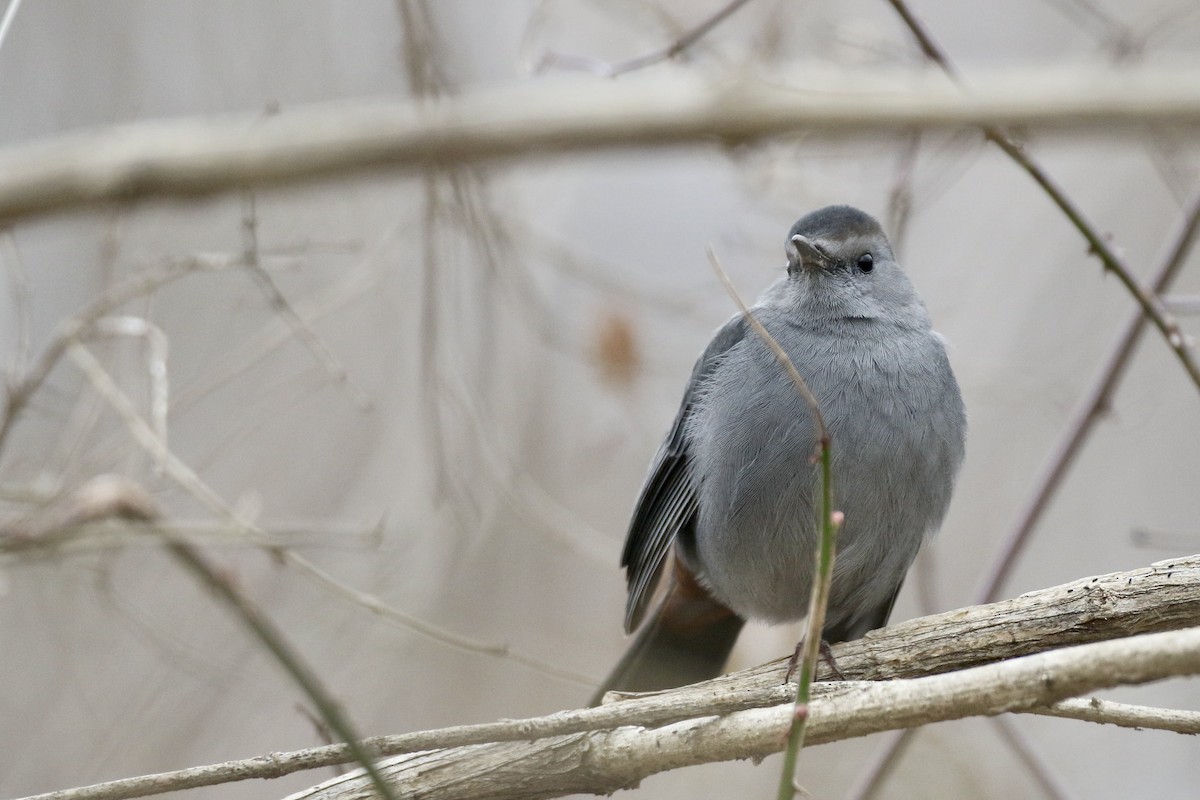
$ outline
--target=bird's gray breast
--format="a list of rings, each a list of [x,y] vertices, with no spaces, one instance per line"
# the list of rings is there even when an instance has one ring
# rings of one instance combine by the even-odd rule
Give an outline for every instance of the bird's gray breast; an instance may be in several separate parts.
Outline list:
[[[963,452],[965,421],[961,399],[940,340],[927,328],[891,327],[872,320],[851,320],[827,334],[778,320],[767,327],[784,348],[817,398],[832,438],[835,508],[844,513],[828,620],[851,619],[886,601],[902,580],[925,534],[939,526]],[[809,408],[777,360],[756,335],[750,334],[726,355],[705,381],[687,431],[700,504],[691,564],[717,597],[743,616],[775,622],[796,619],[806,614],[817,536],[817,440]]]

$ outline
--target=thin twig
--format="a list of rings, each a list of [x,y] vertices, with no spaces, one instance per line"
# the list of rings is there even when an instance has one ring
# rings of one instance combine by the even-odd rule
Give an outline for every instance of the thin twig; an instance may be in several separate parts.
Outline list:
[[[43,384],[70,344],[84,337],[97,320],[130,301],[149,294],[166,285],[197,271],[225,270],[244,266],[240,258],[198,254],[170,261],[158,269],[146,270],[108,288],[73,316],[60,322],[49,342],[31,368],[7,387],[3,415],[0,419],[0,453],[17,418],[32,396]]]
[[[327,725],[303,703],[296,703],[294,707],[298,713],[302,716],[311,724],[318,739],[326,745],[335,745],[336,739]],[[335,775],[344,775],[347,771],[345,765],[333,765],[332,769]]]
[[[975,596],[975,602],[984,603],[996,600],[1025,545],[1066,476],[1094,427],[1111,405],[1113,395],[1121,381],[1144,331],[1146,320],[1140,308],[1131,313],[1100,374],[1073,415],[1054,450],[1049,463],[1035,484],[1037,488],[1021,509],[1015,524],[1005,537],[1000,553]],[[1172,283],[1190,253],[1200,226],[1200,192],[1196,192],[1169,239],[1170,245],[1151,283],[1151,288],[1156,294],[1165,291]]]
[[[802,655],[800,661],[796,696],[793,706],[792,722],[776,800],[790,800],[800,788],[796,784],[795,776],[799,754],[804,745],[810,713],[811,691],[823,635],[824,623],[831,587],[837,534],[842,521],[840,513],[834,511],[832,492],[831,444],[827,435],[820,449],[820,472],[821,506],[817,522],[821,535],[816,560]]]
[[[254,368],[275,351],[293,338],[293,329],[277,317],[272,317],[258,332],[244,337],[237,348],[212,365],[202,384],[194,385],[177,394],[173,402],[174,413],[179,414],[213,392]],[[304,325],[311,326],[313,322],[341,308],[364,294],[378,283],[379,277],[372,267],[386,244],[390,243],[399,229],[399,224],[388,231],[361,263],[347,271],[344,279],[312,296],[296,302],[292,307]]]
[[[1036,749],[1016,726],[1010,716],[1003,715],[990,718],[990,722],[997,730],[1003,740],[1033,778],[1046,797],[1052,800],[1068,800],[1072,795],[1038,755]]]
[[[169,379],[167,364],[169,344],[166,334],[160,327],[141,317],[124,315],[98,318],[93,324],[92,331],[98,337],[130,337],[144,339],[148,352],[146,358],[147,370],[150,386],[150,416],[152,427],[164,446],[168,445]]]
[[[1196,388],[1200,391],[1200,366],[1196,363],[1191,349],[1177,322],[1166,310],[1155,294],[1143,288],[1134,276],[1132,271],[1108,244],[1105,239],[1086,219],[1082,211],[1025,149],[997,125],[985,124],[980,127],[988,139],[994,143],[1034,180],[1088,243],[1090,253],[1099,258],[1104,268],[1116,276],[1139,305],[1147,318],[1154,323]],[[906,0],[888,0],[912,33],[926,57],[935,63],[955,82],[962,84],[962,80],[941,48],[907,6]]]
[[[727,292],[735,302],[748,323],[772,352],[776,359],[785,370],[798,392],[808,405],[816,429],[818,449],[828,443],[829,436],[828,429],[816,398],[786,352],[744,303],[716,256],[715,252],[711,246],[706,246],[706,253],[711,265]]]
[[[0,19],[0,49],[3,45],[11,28],[12,23],[21,5],[22,0],[10,0],[2,19]]]
[[[1187,710],[1157,708],[1109,701],[1093,697],[1086,699],[1078,698],[1065,700],[1045,708],[1033,709],[1026,713],[1072,719],[1139,729],[1161,730],[1190,735],[1200,735],[1200,712]]]
[[[432,455],[430,468],[434,478],[434,505],[441,504],[451,482],[445,423],[436,393],[438,364],[442,345],[441,283],[442,275],[439,239],[445,209],[442,194],[446,171],[429,169],[422,176],[423,205],[421,227],[422,248],[421,263],[421,287],[418,328],[421,342],[418,367],[421,411],[426,418],[424,430]],[[402,63],[412,94],[422,103],[430,102],[442,96],[451,88],[440,59],[434,56],[436,35],[425,4],[416,0],[396,0],[395,5],[401,26],[403,46],[401,50]]]
[[[243,195],[243,219],[244,255],[250,274],[266,297],[272,308],[334,382],[346,388],[360,411],[368,411],[374,406],[371,398],[351,378],[348,371],[331,349],[313,330],[287,299],[272,276],[261,265],[258,237],[258,222],[255,195],[247,190]]]
[[[1048,5],[1055,7],[1074,22],[1079,23],[1079,28],[1090,28],[1098,40],[1132,39],[1133,33],[1129,26],[1122,23],[1087,0],[1049,0]]]
[[[285,563],[295,567],[338,595],[410,631],[459,650],[510,660],[544,674],[585,686],[594,685],[595,679],[511,649],[508,645],[482,642],[454,633],[400,611],[373,595],[350,586],[287,547],[287,543],[270,535],[230,506],[185,463],[170,451],[138,413],[133,403],[86,347],[76,341],[67,346],[69,354],[96,389],[120,416],[136,442],[163,466],[164,473],[220,517],[228,520],[261,546],[271,550]]]
[[[1075,456],[1109,399],[1139,339],[1148,315],[1157,315],[1155,321],[1193,381],[1200,388],[1200,379],[1186,340],[1173,320],[1168,328],[1156,297],[1148,295],[1132,277],[1130,272],[1086,221],[1082,214],[1033,159],[996,126],[988,125],[982,127],[986,136],[1029,173],[1077,228],[1107,268],[1118,274],[1139,303],[1140,309],[1130,320],[1104,374],[1083,411],[1076,415],[1065,440],[1060,445],[1034,496],[1022,512],[976,602],[986,602],[995,599],[1037,522],[1073,461]],[[907,748],[916,730],[899,732],[879,751],[868,778],[860,783],[852,797],[859,799],[870,797],[886,779]],[[1155,295],[1168,285],[1189,251],[1200,215],[1200,195],[1196,195],[1165,265],[1152,285]],[[912,33],[925,56],[956,81],[960,79],[945,54],[903,0],[888,0]]]
[[[382,800],[397,800],[397,796],[379,770],[374,757],[369,753],[336,699],[324,686],[316,674],[291,647],[283,636],[267,618],[232,586],[227,579],[191,546],[171,538],[163,532],[167,547],[181,564],[191,572],[238,616],[269,651],[312,703],[321,721],[331,729],[344,743],[353,760],[365,770],[375,791]]]
[[[582,70],[603,77],[611,78],[648,67],[674,58],[691,47],[739,9],[748,4],[751,0],[732,0],[667,46],[656,51],[615,64],[608,64],[596,58],[547,52],[538,62],[535,71],[539,72],[554,67]]]
[[[913,188],[915,167],[921,148],[921,131],[912,131],[906,136],[897,158],[893,180],[888,193],[887,209],[886,214],[888,223],[889,239],[897,254],[903,251],[913,204]]]
[[[57,525],[43,533],[31,536],[22,519],[0,524],[0,560],[7,566],[29,559],[59,557],[104,550],[151,546],[149,542],[138,530],[108,521]],[[296,523],[292,524],[274,524],[264,530],[269,536],[286,541],[289,548],[336,550],[359,548],[362,542],[376,536],[382,523],[345,524]],[[244,530],[226,521],[173,520],[161,522],[159,526],[178,539],[210,548],[262,548],[263,544],[247,537]],[[345,542],[352,538],[359,542]]]
[[[840,515],[833,508],[833,484],[830,436],[816,398],[784,349],[747,307],[721,265],[713,249],[710,245],[705,251],[713,268],[746,320],[789,375],[797,391],[808,404],[816,433],[819,468],[819,488],[821,500],[814,524],[821,533],[815,556],[814,571],[802,655],[800,659],[792,719],[777,798],[783,800],[793,797],[796,766],[807,728],[811,690],[822,640],[825,616],[831,586],[837,533],[841,523]]]
[[[889,778],[901,758],[906,754],[914,739],[918,728],[909,728],[889,732],[882,745],[875,750],[870,761],[861,772],[858,779],[846,796],[850,800],[869,800],[877,796],[879,790]]]
[[[501,453],[479,409],[470,399],[465,387],[459,390],[451,387],[446,379],[439,375],[437,385],[439,398],[457,405],[460,411],[459,419],[465,421],[473,433],[472,439],[476,444],[486,467],[492,473],[491,482],[501,489],[501,494],[514,511],[546,529],[550,535],[580,555],[602,563],[608,563],[612,556],[610,545],[603,534],[573,510],[565,506],[544,487],[509,457]]]
[[[23,374],[27,366],[31,351],[30,336],[30,293],[29,284],[22,257],[11,229],[1,229],[0,236],[4,252],[0,258],[5,264],[11,286],[15,316],[15,353],[9,374],[16,375]]]

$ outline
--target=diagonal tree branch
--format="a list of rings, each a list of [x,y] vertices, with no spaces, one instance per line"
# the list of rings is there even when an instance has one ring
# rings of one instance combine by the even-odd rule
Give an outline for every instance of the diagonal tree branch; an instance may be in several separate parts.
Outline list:
[[[1114,273],[1134,298],[1147,318],[1157,327],[1195,386],[1200,391],[1200,366],[1196,363],[1192,350],[1178,324],[1156,295],[1142,287],[1127,264],[1121,259],[1084,215],[1082,211],[1029,153],[1011,136],[999,126],[989,123],[981,126],[985,136],[1028,173],[1088,243],[1089,251],[1099,258],[1105,270]],[[924,55],[957,83],[962,84],[961,79],[945,53],[907,6],[906,0],[888,0],[916,39]]]
[[[742,7],[748,4],[751,0],[732,0],[662,49],[615,64],[609,64],[592,57],[549,52],[545,53],[536,67],[536,71],[543,71],[554,67],[586,71],[599,76],[612,78],[648,67],[674,58],[693,46]]]
[[[1197,204],[1191,206],[1170,254],[1155,281],[1153,294],[1147,293],[1134,279],[1130,271],[1085,219],[1082,213],[1040,166],[1000,128],[994,125],[984,125],[983,130],[988,139],[998,146],[1036,181],[1089,243],[1092,252],[1100,258],[1105,268],[1116,273],[1139,303],[1139,312],[1130,320],[1102,378],[1090,394],[1088,404],[1077,414],[1046,471],[1035,495],[1024,507],[980,593],[983,602],[994,599],[1041,516],[1106,404],[1135,348],[1147,318],[1153,320],[1194,384],[1200,389],[1200,375],[1187,340],[1158,297],[1158,293],[1170,283],[1190,249],[1196,228]],[[893,737],[877,752],[850,796],[856,800],[868,800],[886,779],[905,751],[914,731],[906,730]],[[926,58],[934,63],[955,82],[961,84],[958,74],[944,52],[903,0],[888,0],[913,35]]]
[[[1103,370],[1068,424],[1047,466],[1036,484],[1037,488],[1022,508],[976,598],[977,603],[990,602],[998,598],[1003,586],[1025,545],[1080,452],[1084,443],[1106,411],[1145,330],[1146,318],[1141,309],[1136,309],[1127,320]],[[1169,288],[1191,251],[1200,222],[1200,192],[1196,192],[1170,240],[1164,261],[1152,280],[1151,289],[1157,296]]]

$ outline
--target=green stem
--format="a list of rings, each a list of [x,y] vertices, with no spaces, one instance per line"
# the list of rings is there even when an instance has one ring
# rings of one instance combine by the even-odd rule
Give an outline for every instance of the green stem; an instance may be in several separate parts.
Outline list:
[[[827,437],[821,443],[820,455],[821,501],[818,522],[821,532],[807,626],[803,646],[803,655],[799,666],[796,699],[778,792],[776,800],[790,800],[794,797],[795,776],[799,753],[803,746],[809,712],[811,689],[821,644],[826,609],[830,592],[837,534],[840,524],[834,517],[830,442]]]
[[[167,538],[167,547],[181,563],[236,612],[312,702],[320,718],[346,745],[352,758],[364,768],[378,796],[384,800],[396,800],[396,796],[332,695],[328,693],[316,675],[291,648],[269,620],[254,606],[237,592],[222,575],[207,562],[195,549],[184,543]]]

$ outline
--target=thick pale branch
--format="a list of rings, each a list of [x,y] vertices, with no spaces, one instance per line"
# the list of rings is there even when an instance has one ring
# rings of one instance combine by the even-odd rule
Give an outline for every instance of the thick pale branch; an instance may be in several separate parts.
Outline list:
[[[545,798],[580,792],[603,794],[634,786],[643,778],[661,771],[714,761],[763,757],[780,750],[793,713],[790,703],[714,716],[710,714],[659,727],[626,726],[614,730],[572,734],[535,741],[498,743],[404,755],[383,764],[381,769],[402,793],[423,798]],[[941,675],[884,682],[854,682],[811,702],[807,737],[814,744],[964,717],[996,714],[1046,705],[1098,688],[1200,673],[1200,627],[1073,647]],[[352,773],[291,796],[291,800],[344,800],[369,796],[369,786],[361,776]]]
[[[676,74],[606,83],[592,79],[546,80],[511,89],[407,102],[346,102],[289,109],[283,113],[145,123],[88,132],[0,151],[0,220],[105,201],[154,196],[199,194],[253,185],[274,184],[376,167],[419,167],[618,147],[744,141],[799,132],[839,137],[935,127],[1015,125],[1057,129],[1086,129],[1096,133],[1139,132],[1144,124],[1200,124],[1200,79],[1194,72],[1016,72],[975,78],[969,92],[937,76],[881,74],[824,77],[809,69],[774,80],[711,80]]]
[[[1140,569],[1097,576],[1025,594],[1015,598],[910,620],[868,634],[861,639],[837,645],[833,650],[840,670],[849,679],[877,680],[914,677],[949,671],[1072,644],[1094,642],[1124,636],[1200,625],[1200,554],[1161,562]],[[782,674],[784,659],[734,675],[718,678],[714,683],[732,682],[739,686],[772,686]],[[823,664],[818,679],[830,680],[833,676]]]
[[[1088,578],[989,605],[972,607],[904,622],[869,634],[863,639],[833,647],[839,668],[854,681],[920,677],[1044,651],[1068,645],[1200,625],[1200,557],[1196,555],[1130,571]],[[795,692],[781,683],[786,658],[766,665],[681,690],[611,702],[598,708],[567,711],[541,718],[506,721],[368,739],[363,743],[373,755],[390,755],[452,747],[489,747],[498,742],[520,742],[578,735],[625,726],[662,726],[693,718],[732,713],[789,702]],[[119,800],[252,778],[269,778],[350,761],[345,746],[336,745],[121,780],[42,795],[26,800]],[[845,690],[839,683],[818,684],[821,695]],[[817,677],[827,681],[832,677],[823,663]]]

